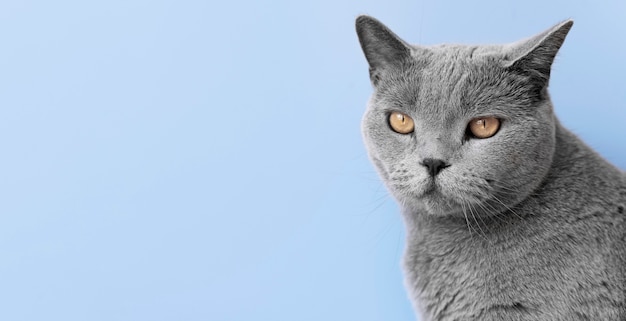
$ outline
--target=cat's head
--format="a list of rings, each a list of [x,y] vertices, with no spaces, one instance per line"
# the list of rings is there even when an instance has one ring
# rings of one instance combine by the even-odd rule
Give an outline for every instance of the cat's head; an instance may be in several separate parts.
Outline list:
[[[394,196],[405,208],[434,215],[454,215],[470,212],[487,215],[512,207],[533,192],[546,176],[554,155],[556,121],[547,90],[552,62],[572,25],[572,21],[565,21],[536,36],[508,45],[480,46],[442,45],[425,47],[409,45],[377,20],[367,16],[359,16],[355,22],[360,43],[370,68],[370,77],[374,90],[362,122],[362,130],[368,152],[379,173]]]

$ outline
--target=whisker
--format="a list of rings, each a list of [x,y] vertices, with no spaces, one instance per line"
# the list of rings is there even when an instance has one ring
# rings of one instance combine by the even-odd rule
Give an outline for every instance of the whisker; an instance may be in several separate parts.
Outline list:
[[[486,235],[486,234],[480,226],[480,224],[476,218],[472,210],[472,207],[471,203],[468,202],[468,207],[472,216],[474,220],[478,226],[479,230],[480,230],[481,234],[485,240],[489,240],[488,239]]]
[[[504,203],[494,194],[492,195],[494,199],[504,206],[507,210],[511,212],[515,215],[521,220],[524,220],[524,218],[514,211],[508,206]]]
[[[490,206],[491,210],[484,206],[489,204],[485,203],[483,204],[481,203],[477,203],[478,206],[484,211],[488,213],[490,217],[494,217],[498,219],[498,224],[501,222],[507,223],[511,223],[505,220],[500,213],[496,212],[494,208]]]
[[[470,234],[470,238],[472,238],[473,237],[472,232],[472,228],[471,228],[465,208],[465,202],[463,199],[461,202],[462,209],[466,223],[468,227],[468,230]]]
[[[507,186],[505,183],[499,181],[493,180],[491,180],[491,184],[492,186],[497,188],[501,194],[503,194],[515,196],[519,196],[520,191],[518,189]],[[531,192],[530,191],[529,196],[541,196],[546,194],[542,192],[537,190],[535,190]]]

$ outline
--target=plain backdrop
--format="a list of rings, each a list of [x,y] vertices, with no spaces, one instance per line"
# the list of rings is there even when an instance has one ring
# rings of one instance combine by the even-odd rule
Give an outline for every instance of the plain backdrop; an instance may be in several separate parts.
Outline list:
[[[0,1],[0,320],[134,320],[291,321],[326,320],[395,321],[415,319],[403,287],[400,261],[405,242],[400,214],[368,161],[360,136],[360,118],[371,90],[366,65],[354,29],[354,20],[358,14],[373,14],[410,43],[506,43],[530,36],[570,17],[576,22],[553,68],[551,92],[559,119],[609,160],[626,170],[626,3],[622,0],[434,1],[185,1],[181,0],[43,1]]]

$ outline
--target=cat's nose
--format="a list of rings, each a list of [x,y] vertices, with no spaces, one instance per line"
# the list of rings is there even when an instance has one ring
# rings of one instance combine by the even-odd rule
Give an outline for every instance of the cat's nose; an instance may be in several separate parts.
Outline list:
[[[428,169],[430,176],[434,177],[435,176],[443,169],[450,166],[449,164],[448,164],[444,161],[439,159],[427,158],[420,163]]]

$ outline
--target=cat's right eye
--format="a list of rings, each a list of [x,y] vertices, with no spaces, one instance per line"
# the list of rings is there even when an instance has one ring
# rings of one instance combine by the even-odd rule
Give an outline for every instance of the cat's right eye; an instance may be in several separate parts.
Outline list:
[[[402,134],[408,134],[414,131],[414,123],[413,119],[409,116],[403,113],[397,112],[392,112],[389,116],[389,124],[392,129],[396,132]]]

